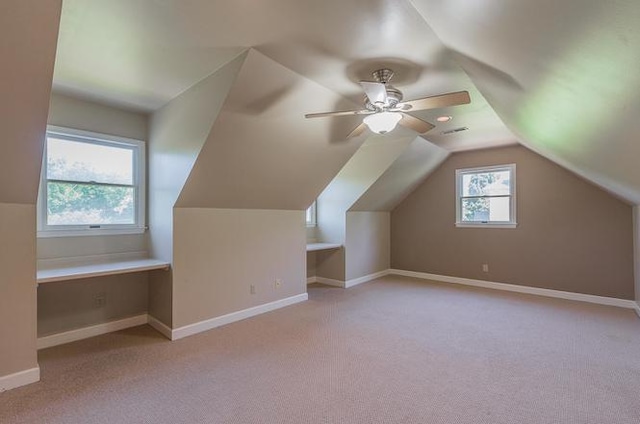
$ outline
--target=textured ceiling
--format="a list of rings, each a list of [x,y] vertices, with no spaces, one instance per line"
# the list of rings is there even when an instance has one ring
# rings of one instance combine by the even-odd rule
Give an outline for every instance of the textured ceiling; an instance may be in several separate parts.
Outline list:
[[[413,0],[414,5],[505,123],[526,146],[635,204],[640,204],[640,167],[637,162],[640,152],[639,136],[640,132],[640,72],[640,2],[632,0],[544,0],[532,2],[515,2],[507,0],[480,0],[471,2],[459,0]]]
[[[457,90],[469,90],[473,103],[446,110],[423,112],[418,116],[431,121],[440,113],[454,116],[450,123],[440,124],[424,138],[452,152],[519,142],[631,202],[640,204],[640,168],[635,164],[640,152],[637,136],[640,132],[640,75],[640,3],[632,0],[548,0],[515,2],[507,0],[336,0],[314,1],[284,0],[257,1],[165,0],[68,0],[64,2],[53,89],[136,110],[153,111],[251,46],[295,72],[326,87],[344,98],[347,106],[360,104],[362,95],[356,82],[381,65],[390,66],[398,72],[393,82],[408,99]],[[308,97],[299,114],[326,111]],[[463,125],[470,130],[446,137],[442,131]]]
[[[427,112],[416,112],[417,116],[432,121],[440,114],[453,115],[451,123],[440,124],[425,137],[450,151],[514,143],[515,139],[409,1],[385,0],[350,1],[338,0],[313,1],[277,0],[259,2],[247,0],[226,1],[196,0],[187,1],[151,0],[65,0],[64,4],[54,80],[54,90],[134,110],[154,111],[249,47],[253,47],[279,63],[354,102],[351,106],[361,106],[362,92],[356,81],[371,78],[370,73],[379,67],[390,66],[397,72],[393,83],[403,91],[406,99],[468,89],[473,102],[469,105]],[[299,113],[321,112],[313,98],[309,98]],[[442,131],[461,126],[470,127],[465,133],[445,136]]]

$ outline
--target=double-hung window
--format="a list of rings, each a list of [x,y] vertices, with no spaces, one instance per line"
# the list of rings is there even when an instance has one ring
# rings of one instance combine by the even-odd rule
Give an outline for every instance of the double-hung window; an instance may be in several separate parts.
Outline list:
[[[317,224],[317,201],[314,201],[312,205],[306,210],[306,226],[309,227],[315,227]]]
[[[489,227],[516,228],[516,168],[515,164],[504,165],[478,168],[460,169],[456,170],[456,226],[461,227]]]
[[[47,131],[38,204],[38,226],[39,236],[51,236],[134,233],[143,232],[145,227],[145,142],[113,136],[50,126]]]

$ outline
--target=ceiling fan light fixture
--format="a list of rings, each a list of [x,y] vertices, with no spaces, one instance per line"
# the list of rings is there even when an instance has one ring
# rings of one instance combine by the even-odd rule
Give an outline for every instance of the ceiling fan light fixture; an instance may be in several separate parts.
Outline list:
[[[369,128],[372,131],[379,134],[384,134],[393,130],[402,118],[402,114],[395,112],[388,112],[383,112],[377,113],[366,116],[363,121]]]

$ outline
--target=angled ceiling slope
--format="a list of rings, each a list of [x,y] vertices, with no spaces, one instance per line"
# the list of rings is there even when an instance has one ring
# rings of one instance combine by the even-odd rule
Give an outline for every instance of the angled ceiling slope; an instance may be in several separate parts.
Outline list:
[[[256,50],[250,49],[212,130],[175,205],[181,207],[305,210],[331,179],[342,167],[362,143],[363,136],[345,141],[345,136],[357,123],[357,117],[340,120],[307,120],[302,117],[308,109],[311,99],[313,105],[320,108],[351,107],[341,96],[277,63]]]
[[[449,156],[449,152],[427,141],[421,137],[416,137],[402,153],[350,208],[349,211],[391,211],[424,180]]]
[[[636,70],[640,68],[640,4],[636,1],[618,1],[546,0],[534,2],[513,2],[506,0],[486,0],[479,2],[423,0],[413,0],[414,5],[446,45],[507,126],[521,139],[522,144],[632,203],[640,204],[640,167],[636,164],[640,153],[638,138],[640,131],[640,74]]]
[[[3,40],[0,44],[0,55],[2,62],[0,69],[0,126],[2,130],[2,140],[0,144],[0,180],[0,203],[35,204],[37,196],[44,137],[46,126],[60,12],[60,1],[39,2],[33,1],[11,0],[2,2],[0,6],[0,26]]]

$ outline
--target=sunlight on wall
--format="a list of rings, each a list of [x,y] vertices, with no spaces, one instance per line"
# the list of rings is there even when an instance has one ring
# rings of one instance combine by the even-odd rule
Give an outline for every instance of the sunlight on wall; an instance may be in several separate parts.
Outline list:
[[[602,8],[611,13],[602,17],[598,27],[586,26],[580,45],[572,46],[553,68],[554,72],[550,74],[538,84],[538,88],[519,112],[518,123],[532,139],[538,140],[556,151],[575,153],[591,147],[596,148],[598,143],[592,144],[587,141],[621,120],[627,114],[631,112],[630,103],[637,99],[637,94],[640,89],[640,50],[629,47],[640,44],[640,32],[634,29],[615,25],[615,15],[624,11]]]

